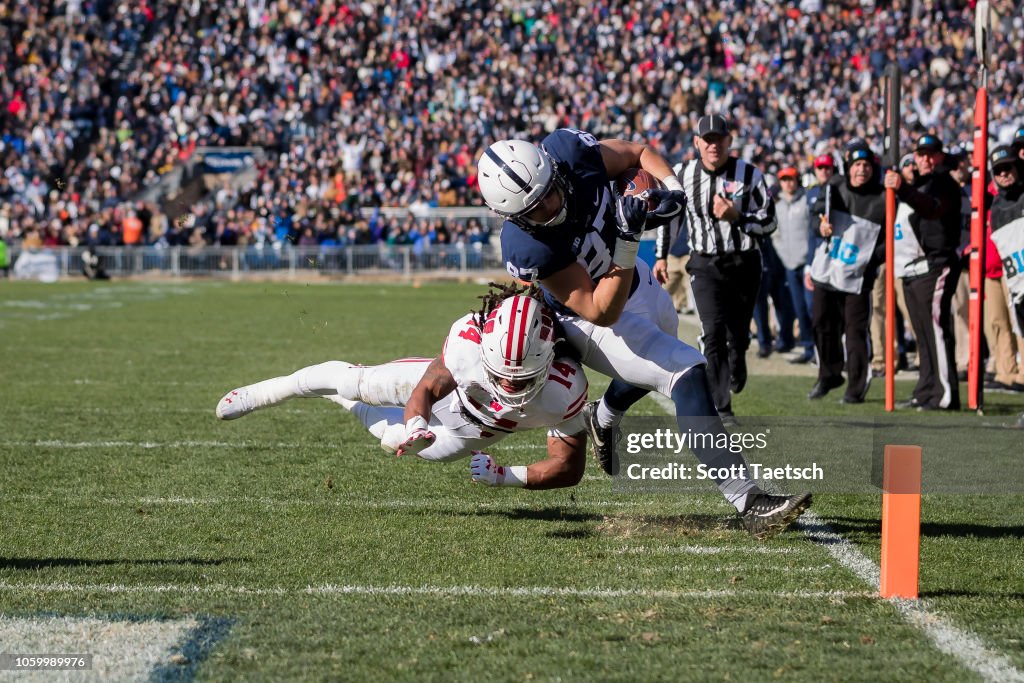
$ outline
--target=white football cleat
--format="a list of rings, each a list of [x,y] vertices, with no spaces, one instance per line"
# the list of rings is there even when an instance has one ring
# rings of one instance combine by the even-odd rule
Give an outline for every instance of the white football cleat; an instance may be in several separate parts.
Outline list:
[[[234,389],[221,398],[216,407],[216,416],[222,420],[232,420],[240,418],[262,408],[275,404],[280,401],[273,400],[259,383]]]

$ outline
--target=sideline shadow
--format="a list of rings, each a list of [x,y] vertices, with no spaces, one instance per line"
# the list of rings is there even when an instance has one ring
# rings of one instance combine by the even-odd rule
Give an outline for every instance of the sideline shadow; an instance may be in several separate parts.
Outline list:
[[[1024,593],[1018,592],[994,591],[976,591],[954,590],[934,590],[932,591],[920,591],[920,597],[925,598],[959,597],[976,598],[991,598],[1003,600],[1013,600],[1024,601]]]
[[[59,567],[82,567],[123,565],[146,566],[168,565],[213,566],[234,562],[248,562],[249,558],[231,558],[209,559],[204,558],[122,559],[117,558],[99,559],[73,558],[6,558],[0,557],[0,569],[29,570],[35,570]]]
[[[527,508],[523,507],[502,510],[490,509],[475,510],[470,512],[460,510],[459,515],[476,517],[485,516],[500,516],[511,520],[565,522],[593,522],[605,519],[604,515],[556,506],[539,508]]]
[[[922,522],[921,527],[921,535],[929,537],[946,537],[1009,538],[1024,539],[1024,526],[998,526],[969,523],[956,523]],[[873,519],[842,517],[830,517],[824,521],[831,529],[840,534],[854,533],[881,534],[881,523],[879,519]]]

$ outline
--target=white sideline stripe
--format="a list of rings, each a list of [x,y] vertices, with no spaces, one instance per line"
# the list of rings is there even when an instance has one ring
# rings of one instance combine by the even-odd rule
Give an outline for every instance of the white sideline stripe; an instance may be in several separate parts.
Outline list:
[[[55,583],[49,584],[15,584],[0,582],[0,592],[77,593],[102,593],[119,594],[162,593],[277,595],[294,595],[299,594],[324,596],[339,595],[407,595],[503,597],[559,597],[610,598],[633,597],[671,599],[711,599],[733,597],[766,597],[804,599],[872,598],[876,596],[866,591],[773,591],[718,589],[689,590],[585,588],[539,586],[517,587],[491,587],[474,585],[456,586],[411,586],[393,585],[387,586],[326,584],[302,589],[277,587],[257,588],[219,584],[203,585],[166,584],[160,585],[90,584]]]
[[[938,650],[955,658],[965,667],[985,679],[994,683],[1007,681],[1024,682],[1024,674],[1004,655],[987,647],[979,637],[972,632],[957,627],[937,612],[931,610],[929,601],[925,599],[915,600],[891,599],[891,603],[908,623],[924,632]],[[809,510],[797,522],[810,540],[822,546],[840,563],[849,569],[875,590],[880,588],[880,568],[860,551],[851,541],[833,531],[825,521]]]
[[[929,609],[929,602],[925,600],[914,601],[894,599],[890,601],[906,621],[925,633],[938,650],[955,658],[965,667],[988,681],[1001,683],[1005,681],[1024,682],[1024,674],[1005,656],[986,647],[982,640],[972,632],[958,628],[938,613]],[[811,541],[824,547],[837,561],[864,581],[876,592],[880,586],[880,568],[875,562],[863,554],[851,541],[832,530],[830,526],[813,512],[807,510],[796,523]],[[650,396],[669,414],[674,414],[675,406],[668,398],[652,392]]]

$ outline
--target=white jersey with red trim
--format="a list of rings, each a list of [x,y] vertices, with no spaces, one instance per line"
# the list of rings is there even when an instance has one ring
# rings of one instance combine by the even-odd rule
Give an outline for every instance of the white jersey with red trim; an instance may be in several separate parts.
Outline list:
[[[454,323],[444,345],[442,360],[457,384],[456,392],[458,400],[451,403],[453,411],[461,409],[467,418],[495,431],[509,433],[529,429],[547,427],[551,435],[570,436],[584,431],[585,427],[581,414],[587,398],[588,380],[579,364],[568,358],[555,358],[541,392],[521,408],[506,407],[488,390],[480,352],[480,329],[473,314],[468,314]]]

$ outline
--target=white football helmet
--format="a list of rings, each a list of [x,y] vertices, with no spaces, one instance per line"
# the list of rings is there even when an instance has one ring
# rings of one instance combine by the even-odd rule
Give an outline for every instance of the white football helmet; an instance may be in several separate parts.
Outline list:
[[[558,213],[542,225],[556,225],[562,223],[566,217],[568,188],[562,180],[553,160],[548,153],[541,148],[526,141],[512,139],[496,142],[488,148],[478,162],[478,180],[481,192],[487,205],[497,213],[525,227],[536,227],[540,225],[526,219],[525,215],[540,203],[554,186],[562,192],[562,204]]]
[[[480,346],[485,378],[488,388],[503,406],[520,408],[540,393],[546,381],[551,364],[554,359],[555,333],[552,315],[535,299],[521,294],[506,299],[488,315],[482,329]]]

